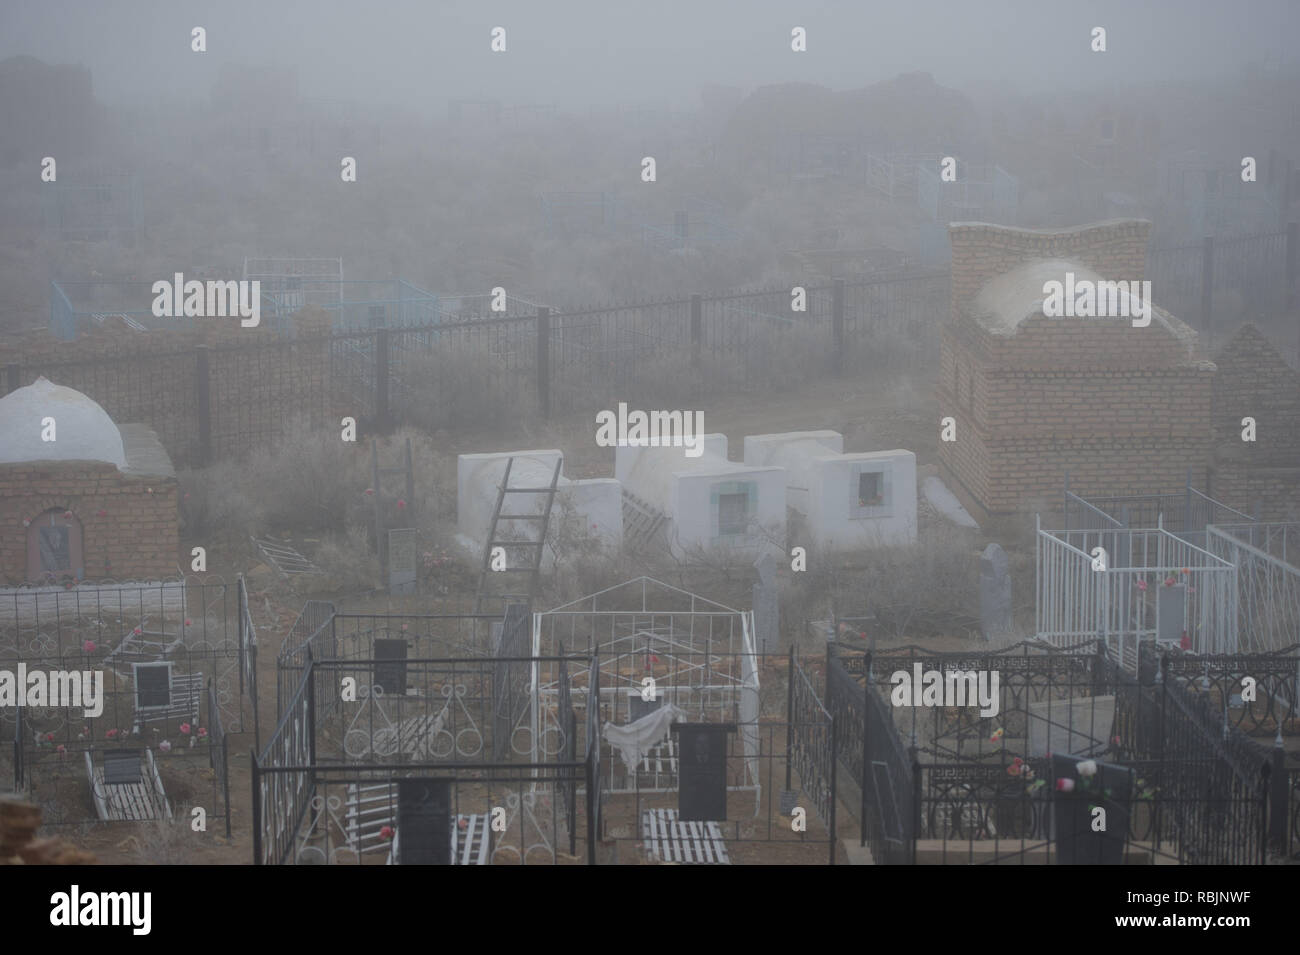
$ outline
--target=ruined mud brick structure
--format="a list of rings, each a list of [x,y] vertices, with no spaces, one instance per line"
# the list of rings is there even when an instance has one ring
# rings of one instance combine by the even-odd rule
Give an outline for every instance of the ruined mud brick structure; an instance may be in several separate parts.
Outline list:
[[[1082,494],[1140,487],[1149,493],[1182,490],[1189,467],[1204,475],[1213,442],[1211,411],[1214,364],[1195,357],[1196,332],[1155,306],[1148,327],[1135,327],[1131,318],[1047,318],[1043,313],[1043,282],[1073,270],[1080,278],[1142,281],[1150,222],[1143,220],[1113,220],[1068,230],[1038,231],[978,223],[952,223],[949,228],[952,251],[952,315],[942,333],[938,390],[940,414],[957,420],[956,441],[940,443],[940,463],[978,515],[1012,512],[1056,500],[1066,472]]]

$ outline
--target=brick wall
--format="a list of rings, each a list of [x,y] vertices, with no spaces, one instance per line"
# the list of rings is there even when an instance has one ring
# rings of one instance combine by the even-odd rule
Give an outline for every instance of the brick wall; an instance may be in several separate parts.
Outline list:
[[[958,315],[964,304],[970,301],[989,279],[1032,260],[1060,258],[1081,262],[1105,278],[1139,280],[1145,277],[1146,250],[1151,224],[1148,220],[1118,219],[1068,230],[1039,231],[980,223],[957,224],[949,227],[952,250],[952,299],[954,315]]]
[[[87,579],[115,578],[120,579],[155,578],[176,574],[180,559],[176,479],[125,474],[109,463],[84,462],[0,464],[0,577],[8,586],[27,582],[27,529],[22,522],[33,520],[50,509],[71,510],[82,527],[84,573]]]
[[[317,428],[332,416],[330,345],[327,339],[331,318],[323,309],[307,309],[295,316],[295,338],[288,341],[266,327],[241,329],[238,318],[197,320],[195,328],[149,333],[134,332],[120,325],[91,329],[71,342],[63,342],[42,331],[0,342],[0,393],[29,384],[41,376],[90,396],[116,421],[143,422],[155,431],[177,467],[191,466],[200,459],[198,372],[200,349],[205,347],[208,360],[210,441],[213,459],[236,455],[273,443],[291,423],[302,420]],[[18,379],[12,380],[7,365],[18,365]]]

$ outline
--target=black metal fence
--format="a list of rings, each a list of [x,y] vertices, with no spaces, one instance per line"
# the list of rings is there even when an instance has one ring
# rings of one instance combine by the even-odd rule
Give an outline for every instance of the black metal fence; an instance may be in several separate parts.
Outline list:
[[[571,748],[561,745],[553,755],[541,745],[519,744],[517,727],[509,727],[506,759],[494,759],[494,671],[503,663],[522,663],[548,679],[581,658],[527,658],[523,660],[489,657],[429,659],[388,656],[377,636],[368,647],[344,658],[316,660],[309,644],[297,688],[289,695],[277,729],[261,754],[253,756],[254,851],[257,864],[349,863],[366,864],[393,861],[392,845],[398,833],[397,780],[422,776],[448,782],[454,821],[471,836],[478,831],[486,861],[525,863],[579,861],[559,849],[565,842],[574,856],[579,815],[576,802],[580,781],[586,785],[583,812],[591,827],[598,814],[599,779],[590,748],[584,761],[565,759]],[[588,829],[587,862],[595,862],[596,844]]]
[[[818,695],[815,677],[804,669],[792,646],[790,652],[787,710],[787,748],[785,792],[795,794],[793,777],[797,774],[800,786],[826,830],[829,849],[829,864],[835,864],[837,829],[837,778],[838,750],[837,723]]]
[[[226,839],[231,838],[231,807],[228,762],[228,739],[222,724],[220,711],[214,691],[213,681],[210,677],[206,688],[207,696],[207,721],[206,732],[209,751],[209,764],[213,774],[213,800],[215,805],[219,801],[224,819]]]
[[[500,614],[422,614],[340,613],[332,602],[312,600],[305,603],[284,641],[277,662],[277,715],[282,715],[309,657],[316,659],[368,659],[374,655],[376,640],[399,639],[409,644],[411,655],[426,657],[485,656],[491,654],[493,629],[503,623]]]
[[[242,574],[237,578],[237,602],[239,618],[238,629],[238,646],[240,666],[240,677],[239,690],[241,697],[247,695],[253,702],[252,712],[253,716],[255,748],[260,748],[261,741],[257,665],[258,644],[256,630],[248,598],[246,582]]]
[[[242,578],[232,585],[212,576],[145,583],[86,582],[70,587],[36,587],[11,590],[0,603],[0,660],[8,659],[34,673],[44,673],[48,686],[60,685],[60,698],[50,697],[41,705],[0,709],[0,727],[13,726],[15,783],[29,785],[68,776],[67,767],[99,747],[138,744],[157,748],[168,764],[182,765],[202,737],[212,732],[212,715],[219,715],[224,731],[256,733],[257,687],[245,678],[255,671],[255,637],[246,631],[251,624]],[[51,817],[49,822],[77,821]]]
[[[905,864],[911,861],[914,828],[911,812],[912,762],[901,741],[888,706],[880,696],[871,674],[871,655],[844,655],[833,645],[828,645],[827,690],[840,739],[840,759],[846,778],[855,781],[859,789],[860,844],[869,847],[876,864]]]
[[[1222,342],[1223,329],[1216,327],[1217,314],[1229,308],[1222,300],[1227,293],[1234,299],[1230,307],[1235,317],[1250,321],[1270,321],[1295,307],[1297,238],[1295,223],[1283,232],[1227,238],[1206,238],[1197,243],[1149,251],[1146,276],[1152,283],[1152,295],[1161,307],[1199,330],[1206,338],[1206,346],[1211,349]]]
[[[796,311],[791,285],[763,291],[581,308],[390,329],[150,352],[135,349],[79,361],[34,361],[7,365],[0,387],[10,392],[42,375],[94,397],[118,421],[142,421],[153,427],[177,465],[196,466],[274,444],[294,426],[337,426],[339,415],[350,415],[380,431],[403,423],[432,430],[473,424],[492,427],[530,413],[574,412],[612,407],[617,400],[654,405],[798,385],[813,375],[849,372],[866,367],[926,368],[935,360],[939,327],[950,315],[950,275],[944,269],[803,286],[806,308]],[[1295,306],[1299,232],[1294,224],[1285,231],[1150,251],[1147,270],[1158,303],[1196,327],[1215,345],[1215,320],[1272,319]],[[1215,306],[1229,292],[1234,302]]]
[[[828,675],[840,687],[829,696],[863,701],[866,729],[862,762],[852,767],[862,784],[863,842],[870,843],[877,862],[987,864],[1056,861],[1060,807],[1050,753],[1068,752],[1114,766],[1131,779],[1132,791],[1110,803],[1124,825],[1123,860],[1130,862],[1174,861],[1183,864],[1261,864],[1271,851],[1289,855],[1297,829],[1295,779],[1282,747],[1262,747],[1237,727],[1288,736],[1298,730],[1292,698],[1295,657],[1213,658],[1168,654],[1159,660],[1146,653],[1137,676],[1126,672],[1099,645],[1095,652],[1045,650],[1027,643],[994,654],[933,654],[911,648],[866,656],[835,650]],[[917,673],[998,673],[996,713],[942,705],[912,706],[907,697],[886,703],[892,691]],[[1249,707],[1232,688],[1253,670],[1261,691]],[[843,722],[848,736],[855,718],[848,716]]]
[[[12,755],[13,769],[13,784],[12,788],[14,792],[22,792],[26,784],[24,761],[24,747],[25,733],[21,710],[15,714]]]

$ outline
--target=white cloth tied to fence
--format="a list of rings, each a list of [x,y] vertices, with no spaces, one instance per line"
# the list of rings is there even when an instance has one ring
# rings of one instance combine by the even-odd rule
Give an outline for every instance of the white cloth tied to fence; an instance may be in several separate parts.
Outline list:
[[[672,704],[665,703],[636,721],[622,726],[607,722],[603,725],[603,735],[613,748],[617,749],[629,773],[635,772],[636,765],[657,745],[669,735],[671,724],[685,717],[686,713]]]

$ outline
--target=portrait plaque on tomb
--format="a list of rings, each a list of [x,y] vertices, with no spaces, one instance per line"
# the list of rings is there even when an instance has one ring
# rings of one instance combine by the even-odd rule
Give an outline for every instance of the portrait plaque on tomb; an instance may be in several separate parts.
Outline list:
[[[1122,865],[1129,826],[1134,775],[1132,768],[1067,755],[1053,754],[1051,764],[1053,807],[1053,829],[1056,842],[1056,863],[1066,865]],[[1100,826],[1102,817],[1093,811],[1098,807],[1104,809],[1104,830],[1094,830],[1094,819]],[[1084,761],[1096,768],[1091,774],[1080,773],[1079,768]],[[1069,791],[1062,791],[1058,780],[1068,780]]]
[[[406,640],[376,638],[374,642],[374,654],[376,662],[374,673],[374,685],[380,689],[384,696],[404,696],[406,692],[406,660],[408,653],[408,646]]]
[[[134,667],[136,689],[137,709],[165,708],[170,704],[170,677],[171,667],[167,664],[141,664]]]
[[[412,594],[416,592],[417,570],[416,543],[416,532],[414,528],[390,529],[388,535],[388,557],[389,591],[393,594]]]
[[[449,781],[429,778],[398,779],[397,833],[399,837],[399,863],[405,865],[451,865],[451,797]]]
[[[726,767],[728,734],[736,731],[736,724],[690,723],[674,723],[670,731],[678,737],[679,792],[678,817],[680,821],[725,821],[727,817]]]
[[[104,770],[103,777],[103,782],[107,785],[139,783],[141,778],[141,759],[139,750],[108,750],[103,755]]]

